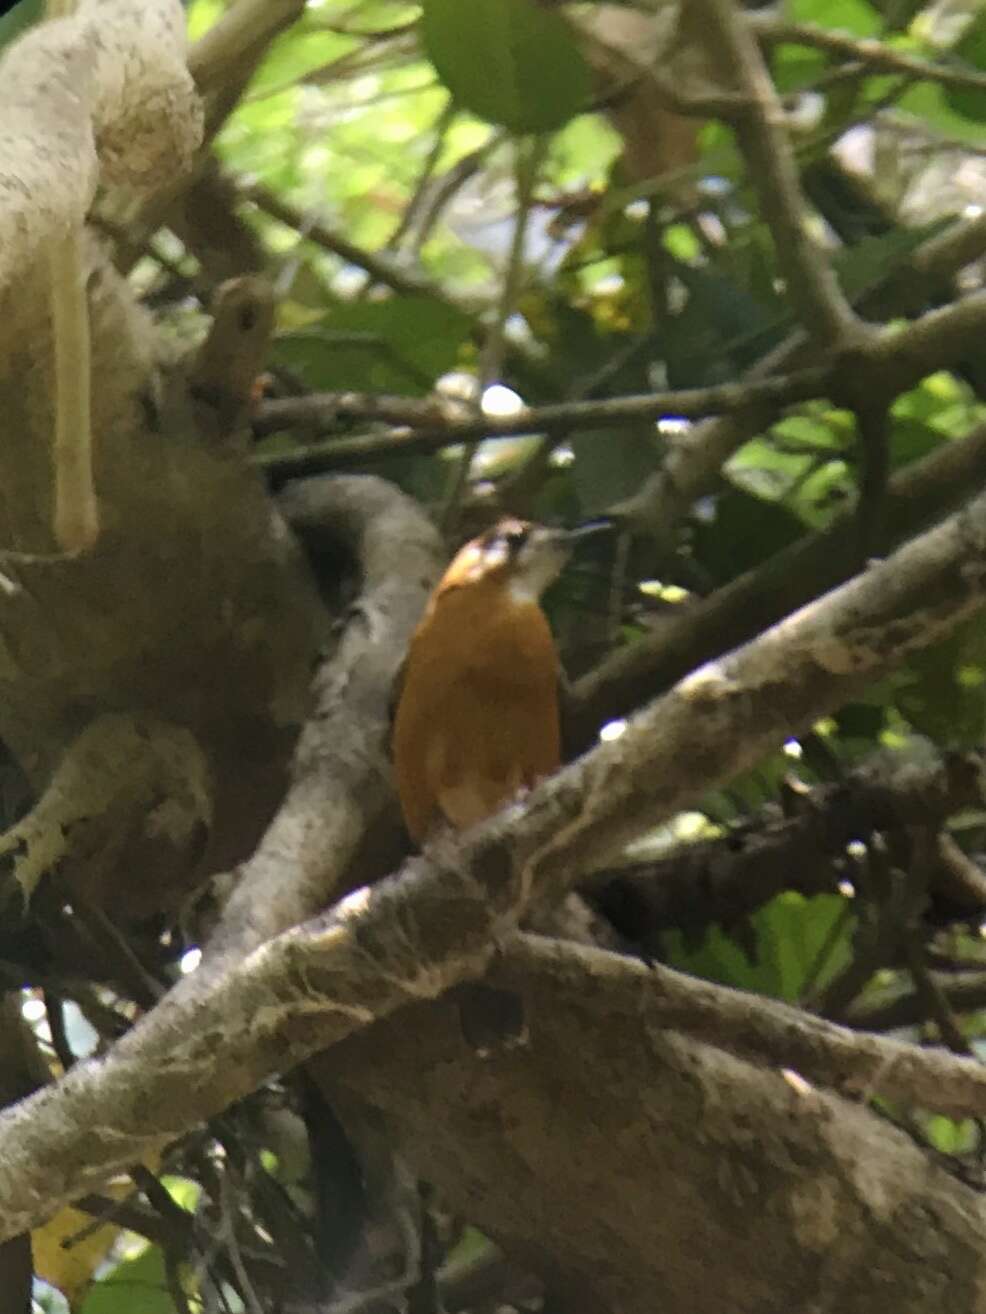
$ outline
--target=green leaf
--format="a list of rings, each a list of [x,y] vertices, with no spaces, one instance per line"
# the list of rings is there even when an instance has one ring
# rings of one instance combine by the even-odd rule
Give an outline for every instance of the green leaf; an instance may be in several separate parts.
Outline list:
[[[631,495],[654,471],[659,462],[661,443],[654,431],[645,427],[637,430],[586,430],[572,437],[570,444],[576,457],[573,469],[574,484],[583,516],[589,517]]]
[[[889,275],[902,266],[914,250],[927,240],[940,234],[953,225],[954,221],[951,217],[943,217],[917,226],[892,228],[885,234],[865,237],[850,247],[840,249],[833,258],[833,264],[845,293],[855,299],[886,280]]]
[[[456,364],[473,322],[464,312],[427,296],[396,296],[383,301],[344,303],[333,308],[315,325],[279,336],[274,345],[273,360],[293,371],[308,388],[331,391],[349,389],[423,395],[431,389],[436,379]]]
[[[969,388],[948,371],[939,371],[925,377],[913,388],[897,397],[893,404],[891,414],[895,421],[902,419],[922,422],[934,428],[942,435],[962,436],[969,430]],[[961,410],[962,427],[955,433],[952,423],[953,413]]]
[[[925,1131],[930,1141],[938,1151],[944,1154],[969,1154],[976,1149],[979,1139],[979,1133],[976,1122],[971,1119],[955,1121],[940,1115],[931,1115],[925,1123]]]
[[[299,22],[272,43],[251,85],[252,94],[287,87],[301,81],[351,50],[356,43],[352,38],[335,35],[313,21],[313,15],[311,9]]]
[[[797,517],[778,503],[767,501],[738,488],[731,488],[716,498],[711,519],[697,519],[693,532],[694,555],[706,571],[719,583],[724,583],[765,560],[789,545],[803,534],[804,529]]]
[[[986,621],[981,617],[973,617],[943,640],[913,654],[899,674],[908,677],[895,692],[896,706],[915,730],[949,746],[965,748],[981,745],[986,724]]]
[[[103,1279],[94,1284],[82,1305],[80,1314],[146,1314],[178,1314],[169,1292],[162,1253],[157,1247],[149,1247],[133,1259],[125,1260]]]
[[[881,27],[880,15],[875,8],[864,0],[787,0],[786,14],[792,21],[812,23],[823,27],[837,29],[859,36],[874,36],[879,34]]]
[[[846,510],[854,489],[853,475],[849,465],[841,459],[833,459],[823,463],[802,481],[794,494],[788,499],[792,508],[804,523],[814,528],[824,528],[832,522],[833,517]]]
[[[927,456],[946,440],[929,425],[909,418],[895,419],[890,434],[889,452],[891,469],[895,470],[913,461]]]
[[[670,932],[664,939],[670,965],[712,981],[792,1001],[797,1000],[807,985],[823,985],[848,963],[851,952],[852,917],[840,925],[847,903],[838,895],[820,895],[808,899],[794,892],[781,893],[750,917],[749,922],[755,936],[755,962],[751,960],[737,942],[717,926],[712,926],[698,949],[688,949],[680,932]]]
[[[516,133],[543,132],[555,130],[586,107],[590,89],[589,71],[568,25],[559,13],[539,7],[534,0],[423,0],[423,31],[425,51],[460,107]]]
[[[970,24],[953,50],[953,55],[980,72],[986,72],[986,10]],[[986,121],[986,90],[977,90],[973,88],[952,86],[945,90],[945,98],[951,109],[965,118],[980,122]]]
[[[898,109],[919,117],[935,131],[958,142],[967,142],[978,148],[982,146],[983,128],[978,120],[955,110],[943,87],[930,82],[920,82],[911,87],[897,102]]]
[[[665,346],[670,384],[675,387],[703,386],[733,378],[741,370],[750,366],[779,339],[782,329],[781,319],[774,307],[761,305],[732,274],[715,267],[704,268],[675,263],[675,274],[688,291],[688,300],[683,310],[675,317],[673,335]]]
[[[828,60],[823,52],[809,49],[799,45],[784,43],[775,48],[771,61],[771,67],[777,89],[782,93],[790,93],[814,84],[822,75],[828,67]]]

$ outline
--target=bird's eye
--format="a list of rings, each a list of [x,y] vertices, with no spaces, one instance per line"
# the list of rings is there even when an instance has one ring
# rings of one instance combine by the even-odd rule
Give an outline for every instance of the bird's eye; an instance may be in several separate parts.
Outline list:
[[[529,536],[529,531],[527,527],[516,526],[518,527],[512,527],[504,531],[503,538],[507,546],[511,553],[516,553],[526,542]]]

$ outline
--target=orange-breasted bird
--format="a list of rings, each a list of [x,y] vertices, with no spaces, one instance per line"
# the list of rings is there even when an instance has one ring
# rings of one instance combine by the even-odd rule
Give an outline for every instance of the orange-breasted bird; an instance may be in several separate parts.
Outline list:
[[[419,845],[444,824],[460,830],[480,822],[560,766],[559,687],[560,667],[553,637],[538,599],[561,571],[580,532],[551,529],[507,517],[459,550],[432,594],[410,645],[394,724],[393,745],[397,789],[408,832]]]

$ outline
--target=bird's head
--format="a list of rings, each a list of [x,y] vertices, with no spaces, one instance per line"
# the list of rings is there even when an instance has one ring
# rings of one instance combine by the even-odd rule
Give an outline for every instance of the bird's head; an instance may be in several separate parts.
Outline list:
[[[512,517],[504,517],[482,534],[462,547],[448,568],[439,586],[438,594],[448,590],[482,584],[507,587],[517,603],[535,603],[564,567],[577,540],[601,525],[572,530],[550,528]]]

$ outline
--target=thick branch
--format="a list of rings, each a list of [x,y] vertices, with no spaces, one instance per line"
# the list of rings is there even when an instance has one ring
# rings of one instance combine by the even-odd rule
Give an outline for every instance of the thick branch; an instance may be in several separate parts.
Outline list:
[[[517,989],[529,977],[550,980],[559,992],[578,997],[588,1009],[601,1015],[630,1011],[644,1016],[654,1027],[681,1032],[742,1058],[779,1069],[791,1069],[818,1086],[866,1099],[879,1095],[919,1108],[931,1108],[960,1119],[973,1107],[982,1108],[986,1086],[986,1070],[978,1061],[957,1059],[943,1050],[929,1050],[875,1036],[862,1035],[781,1003],[694,978],[662,966],[653,966],[599,949],[519,933],[505,945],[490,974],[493,982]]]
[[[281,495],[280,507],[314,559],[344,551],[358,568],[361,596],[331,657],[315,678],[315,714],[304,730],[296,751],[292,787],[256,853],[243,867],[219,929],[207,950],[206,964],[249,949],[321,910],[348,887],[350,866],[358,854],[361,880],[369,867],[384,873],[400,858],[401,842],[393,810],[387,751],[390,717],[390,690],[427,595],[444,563],[439,537],[418,506],[387,483],[370,477],[313,479],[290,487]],[[367,835],[377,844],[373,855],[364,850]]]
[[[95,717],[70,744],[49,783],[30,811],[0,837],[0,856],[4,862],[4,897],[12,902],[30,899],[43,878],[57,873],[64,886],[91,905],[121,911],[148,894],[178,884],[178,873],[193,867],[212,819],[213,793],[207,761],[193,733],[147,716],[108,713]],[[112,883],[136,835],[140,835],[145,887],[114,889]]]
[[[969,352],[970,346],[986,328],[986,292],[981,291],[950,304],[929,311],[898,332],[891,329],[870,342],[868,351],[860,357],[859,363],[865,371],[864,359],[870,361],[878,372],[873,377],[874,387],[885,389],[888,396],[904,391],[906,387],[938,369],[953,365]]]
[[[912,651],[935,641],[982,603],[986,589],[986,495],[842,589],[820,600],[722,661],[705,666],[633,720],[622,737],[601,746],[466,838],[407,864],[398,876],[352,895],[330,914],[263,943],[271,920],[263,904],[298,881],[297,854],[305,850],[305,829],[326,843],[331,831],[318,832],[331,770],[319,780],[319,756],[329,750],[313,721],[302,748],[296,785],[241,886],[235,913],[210,968],[183,981],[99,1062],[78,1064],[60,1083],[0,1116],[0,1214],[4,1236],[33,1225],[56,1205],[89,1189],[111,1169],[134,1161],[284,1069],[414,999],[430,999],[458,980],[483,972],[494,934],[513,925],[535,902],[555,900],[634,837],[753,762],[783,737],[809,724]],[[986,1072],[954,1058],[968,1098],[967,1112],[986,1113]],[[329,884],[301,879],[304,894],[279,910],[288,915]],[[352,813],[341,837],[351,852],[358,841],[358,819]],[[236,946],[257,945],[247,957],[234,961]],[[361,693],[378,707],[382,690]],[[949,1109],[958,1108],[953,1084],[947,1096]],[[322,850],[322,862],[331,869],[335,854]]]
[[[900,1314],[980,1308],[983,1197],[864,1105],[810,1084],[784,1061],[786,1025],[792,1022],[792,1052],[816,1073],[854,1084],[867,1076],[850,1034],[815,1031],[811,1020],[770,1004],[762,1020],[758,998],[707,986],[633,964],[624,977],[622,960],[542,942],[546,962],[511,940],[494,981],[524,1015],[524,1041],[481,1060],[462,1035],[454,1001],[407,1009],[316,1060],[312,1068],[337,1108],[372,1106],[373,1126],[397,1142],[412,1168],[507,1249],[549,1278],[564,1273],[571,1296],[560,1308],[580,1314],[653,1314],[655,1307],[692,1314],[749,1314],[802,1309],[818,1293],[845,1314],[869,1314],[884,1306]],[[921,1061],[921,1051],[883,1050],[891,1073],[899,1057]],[[981,1081],[982,1069],[966,1062],[961,1080]],[[873,1063],[876,1088],[890,1076]],[[751,1062],[719,1045],[755,1055]]]

